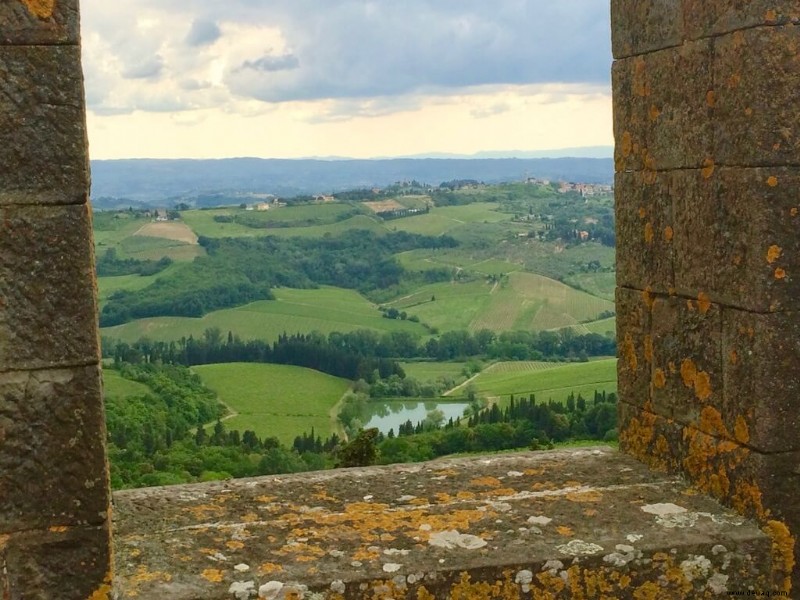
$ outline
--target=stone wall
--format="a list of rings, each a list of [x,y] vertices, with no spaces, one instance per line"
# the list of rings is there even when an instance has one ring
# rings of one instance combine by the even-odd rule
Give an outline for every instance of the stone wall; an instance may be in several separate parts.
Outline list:
[[[796,100],[800,82],[800,6],[795,0],[613,0],[612,5],[614,62],[613,66],[618,257],[618,325],[621,447],[656,469],[682,472],[701,490],[760,522],[771,536],[784,573],[774,583],[779,590],[800,584],[794,563],[800,526],[800,110]]]
[[[0,4],[0,598],[106,598],[110,592],[109,496],[104,448],[104,422],[101,394],[90,208],[88,202],[89,179],[77,0],[4,0]]]

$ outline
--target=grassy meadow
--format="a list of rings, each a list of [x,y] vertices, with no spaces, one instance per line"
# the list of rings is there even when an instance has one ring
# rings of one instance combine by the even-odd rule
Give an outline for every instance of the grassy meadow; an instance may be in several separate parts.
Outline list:
[[[314,428],[315,432],[324,438],[338,431],[335,416],[331,414],[334,407],[350,386],[349,381],[301,367],[266,364],[232,363],[192,367],[192,371],[198,374],[206,385],[217,393],[220,400],[229,407],[234,415],[225,420],[226,427],[240,431],[251,430],[261,437],[275,436],[285,444],[291,445],[295,437]]]
[[[591,399],[595,390],[600,391],[617,392],[616,359],[609,358],[582,363],[549,363],[533,362],[497,363],[480,374],[472,382],[479,394],[491,397],[498,397],[506,401],[511,394],[518,395],[535,394],[539,401],[555,400],[562,401],[572,392],[582,394],[584,398]]]
[[[150,388],[143,384],[138,382],[123,378],[118,371],[111,369],[103,370],[103,388],[105,396],[110,397],[121,397],[140,396],[151,393]]]
[[[258,339],[274,341],[283,333],[308,333],[315,331],[326,334],[336,331],[347,332],[362,329],[371,329],[379,332],[390,331],[403,331],[423,335],[428,332],[421,324],[384,318],[374,305],[355,291],[330,287],[304,290],[281,288],[273,290],[277,300],[256,302],[244,306],[212,312],[201,318],[177,317],[158,317],[138,320],[116,326],[101,329],[102,335],[128,342],[133,342],[144,336],[157,341],[177,340],[189,336],[199,337],[206,329],[216,327],[225,334],[229,331],[243,339]]]

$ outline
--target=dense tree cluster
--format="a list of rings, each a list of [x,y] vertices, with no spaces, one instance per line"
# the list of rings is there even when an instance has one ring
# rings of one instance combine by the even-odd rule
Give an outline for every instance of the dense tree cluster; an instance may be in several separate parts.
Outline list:
[[[168,257],[163,257],[159,260],[141,260],[130,258],[125,259],[119,258],[115,248],[108,248],[105,253],[99,256],[96,261],[97,276],[111,276],[134,275],[149,276],[154,275],[162,271],[172,264],[173,260]]]
[[[146,288],[133,291],[120,290],[111,295],[101,311],[100,326],[111,326],[140,318],[159,316],[179,316],[198,317],[215,310],[273,298],[270,289],[278,286],[305,288],[327,285],[359,290],[364,293],[389,288],[399,283],[405,271],[393,255],[417,248],[451,248],[458,244],[453,238],[446,236],[435,237],[399,232],[383,235],[361,230],[350,230],[339,236],[319,239],[263,237],[254,239],[242,238],[216,239],[201,237],[199,243],[207,250],[207,256],[197,258],[167,278],[160,278]]]

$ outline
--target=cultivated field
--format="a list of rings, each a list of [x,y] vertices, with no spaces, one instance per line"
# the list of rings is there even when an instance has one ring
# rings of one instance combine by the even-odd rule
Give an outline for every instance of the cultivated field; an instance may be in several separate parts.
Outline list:
[[[571,392],[583,394],[584,398],[591,399],[595,390],[599,391],[616,392],[617,388],[616,367],[616,359],[612,358],[582,363],[522,363],[533,367],[522,370],[515,370],[520,363],[513,363],[515,367],[505,367],[503,362],[481,373],[473,382],[478,392],[482,395],[507,399],[511,394],[518,395],[535,394],[538,401],[556,400],[563,401]],[[551,368],[544,368],[548,364]]]
[[[117,371],[111,369],[103,370],[103,392],[106,397],[119,397],[140,396],[152,393],[149,387],[141,383],[123,378]]]
[[[448,376],[456,378],[460,377],[463,369],[466,363],[462,362],[402,362],[401,365],[407,375],[416,379],[422,382],[435,380],[440,376]]]
[[[256,302],[240,307],[212,312],[201,318],[175,317],[161,317],[138,320],[101,330],[102,335],[128,342],[133,342],[144,336],[157,341],[177,340],[192,335],[198,338],[208,328],[217,327],[225,334],[230,331],[244,339],[259,339],[273,341],[283,333],[308,333],[316,331],[326,334],[336,331],[345,332],[361,329],[371,329],[379,332],[390,331],[405,331],[423,336],[427,332],[421,324],[384,318],[374,305],[355,291],[330,287],[324,287],[319,289],[303,290],[280,288],[273,290],[277,300]]]
[[[291,445],[295,437],[314,428],[315,432],[324,438],[338,430],[331,411],[341,397],[350,387],[351,382],[306,368],[280,365],[233,363],[199,366],[192,368],[201,378],[236,415],[225,420],[227,429],[251,430],[261,437],[275,436],[285,444]]]
[[[101,304],[113,293],[120,290],[129,291],[133,291],[145,288],[161,277],[170,277],[184,266],[179,263],[174,263],[162,271],[152,276],[128,275],[109,277],[98,277],[98,297]]]
[[[371,210],[376,213],[400,210],[408,208],[396,200],[386,200],[382,201],[366,202],[362,204]]]
[[[450,329],[469,329],[475,331],[486,328],[495,331],[522,329],[543,330],[572,326],[595,317],[604,311],[613,309],[613,303],[570,287],[557,281],[538,275],[521,272],[512,272],[500,282],[474,281],[466,283],[440,283],[422,287],[415,293],[387,304],[418,316],[422,321],[443,331]]]
[[[452,233],[468,224],[476,223],[509,221],[513,215],[497,212],[499,205],[492,203],[475,203],[470,205],[441,207],[433,208],[429,213],[391,221],[386,224],[392,229],[428,235],[441,235],[447,233]]]

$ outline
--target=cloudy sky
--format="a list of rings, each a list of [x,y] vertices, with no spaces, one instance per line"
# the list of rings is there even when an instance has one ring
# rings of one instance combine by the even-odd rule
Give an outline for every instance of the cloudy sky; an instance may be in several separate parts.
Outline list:
[[[297,157],[320,156],[374,157],[443,153],[471,154],[482,151],[535,150],[608,145],[612,144],[608,2],[591,0],[128,0],[82,0],[83,52],[92,158],[157,157]]]

